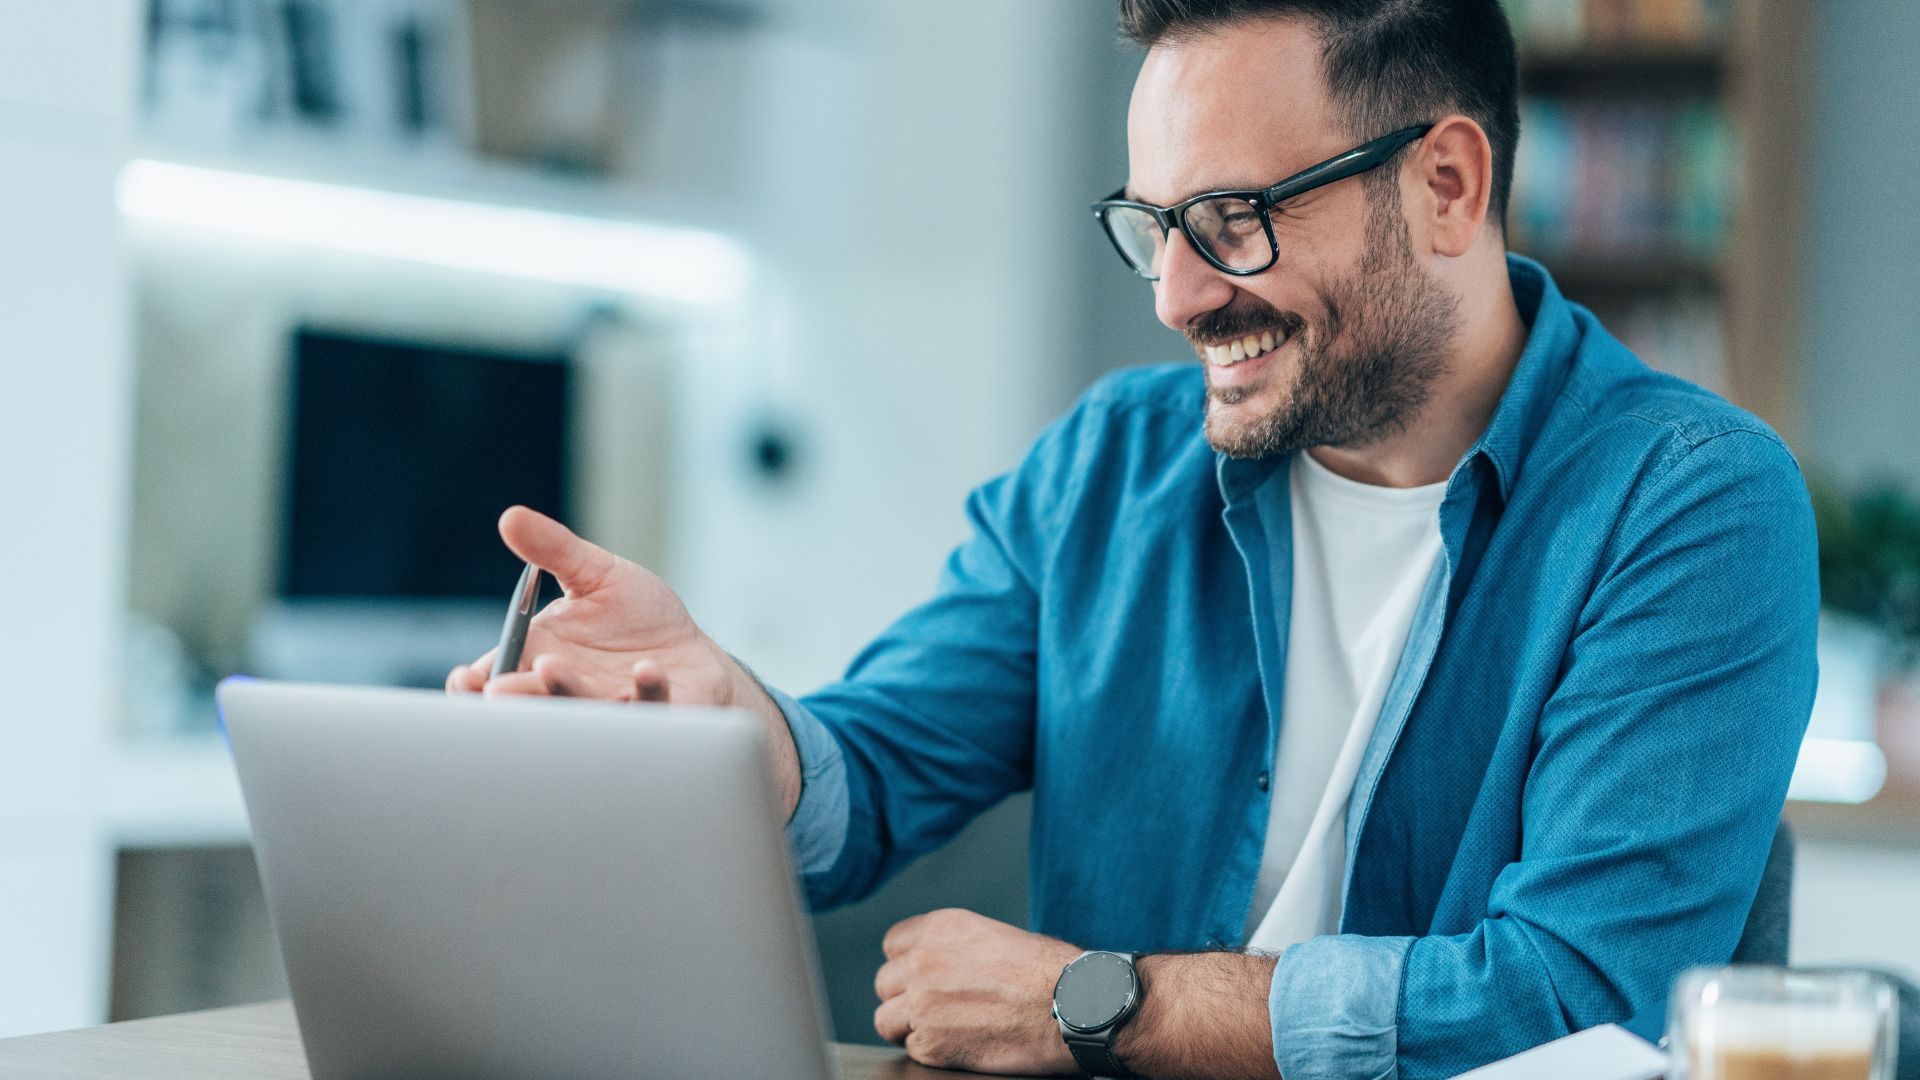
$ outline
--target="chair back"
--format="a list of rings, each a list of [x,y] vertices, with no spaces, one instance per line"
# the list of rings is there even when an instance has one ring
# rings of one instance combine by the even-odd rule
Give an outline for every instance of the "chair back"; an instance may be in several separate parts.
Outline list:
[[[1776,830],[1755,899],[1732,957],[1732,963],[1785,966],[1788,961],[1795,846],[1791,828],[1783,818]]]

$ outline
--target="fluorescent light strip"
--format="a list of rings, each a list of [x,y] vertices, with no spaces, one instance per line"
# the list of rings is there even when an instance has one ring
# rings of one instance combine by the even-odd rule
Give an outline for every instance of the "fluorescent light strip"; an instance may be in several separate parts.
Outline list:
[[[742,248],[725,237],[697,229],[651,225],[204,168],[139,159],[126,166],[119,179],[118,203],[126,217],[275,241],[702,305],[736,301],[746,290],[750,263]]]
[[[1887,773],[1886,759],[1879,747],[1871,742],[1859,740],[1810,737],[1803,742],[1787,797],[1792,800],[1858,804],[1872,799],[1884,785]]]

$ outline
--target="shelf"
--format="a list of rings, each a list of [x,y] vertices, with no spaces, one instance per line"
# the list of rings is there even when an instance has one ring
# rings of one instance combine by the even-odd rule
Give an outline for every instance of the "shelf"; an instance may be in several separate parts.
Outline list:
[[[1657,254],[1640,257],[1621,255],[1591,257],[1561,254],[1533,256],[1546,265],[1564,292],[1577,298],[1585,293],[1618,297],[1655,293],[1666,294],[1684,290],[1715,292],[1721,287],[1723,272],[1720,264],[1710,259]]]
[[[1519,57],[1521,95],[1588,92],[1646,96],[1679,92],[1712,95],[1719,93],[1733,66],[1725,49],[1712,44],[1695,46],[1619,46],[1530,50]]]
[[[1800,837],[1840,842],[1920,849],[1920,829],[1915,828],[1920,819],[1920,796],[1911,791],[1887,792],[1864,804],[1850,805],[1793,801],[1787,804],[1785,816]]]
[[[244,846],[248,841],[248,824],[237,777],[226,743],[216,735],[132,740],[117,747],[108,762],[104,820],[110,838],[121,848]]]

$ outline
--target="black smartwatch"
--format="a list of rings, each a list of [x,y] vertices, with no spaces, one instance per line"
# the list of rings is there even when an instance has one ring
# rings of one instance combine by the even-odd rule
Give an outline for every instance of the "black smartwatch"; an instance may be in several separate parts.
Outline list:
[[[1132,954],[1090,950],[1065,966],[1057,982],[1053,998],[1053,1015],[1059,1024],[1064,1041],[1084,1074],[1097,1080],[1128,1080],[1135,1075],[1119,1061],[1112,1051],[1112,1039],[1137,1012],[1144,992]]]

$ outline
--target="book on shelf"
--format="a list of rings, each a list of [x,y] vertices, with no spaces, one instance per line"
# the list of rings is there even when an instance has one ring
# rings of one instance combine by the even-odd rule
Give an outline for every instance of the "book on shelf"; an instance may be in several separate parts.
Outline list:
[[[1676,295],[1642,298],[1610,315],[1602,313],[1607,325],[1638,357],[1656,368],[1727,397],[1731,391],[1727,370],[1722,307],[1713,297],[1684,291]]]
[[[162,142],[204,152],[244,151],[267,143],[285,148],[308,146],[319,152],[351,145],[366,145],[406,154],[457,154],[471,141],[471,67],[468,63],[466,5],[462,0],[280,0],[276,3],[235,4],[229,0],[147,0],[147,25],[142,62],[142,121],[145,134]]]
[[[1502,0],[1522,51],[1565,52],[1586,48],[1615,49],[1620,51],[1697,49],[1721,40],[1727,21],[1728,0]]]
[[[1510,221],[1516,246],[1541,254],[1620,262],[1641,259],[1684,264],[1708,264],[1722,252],[1730,225],[1734,170],[1731,126],[1719,104],[1702,98],[1675,103],[1536,97],[1523,100]]]

